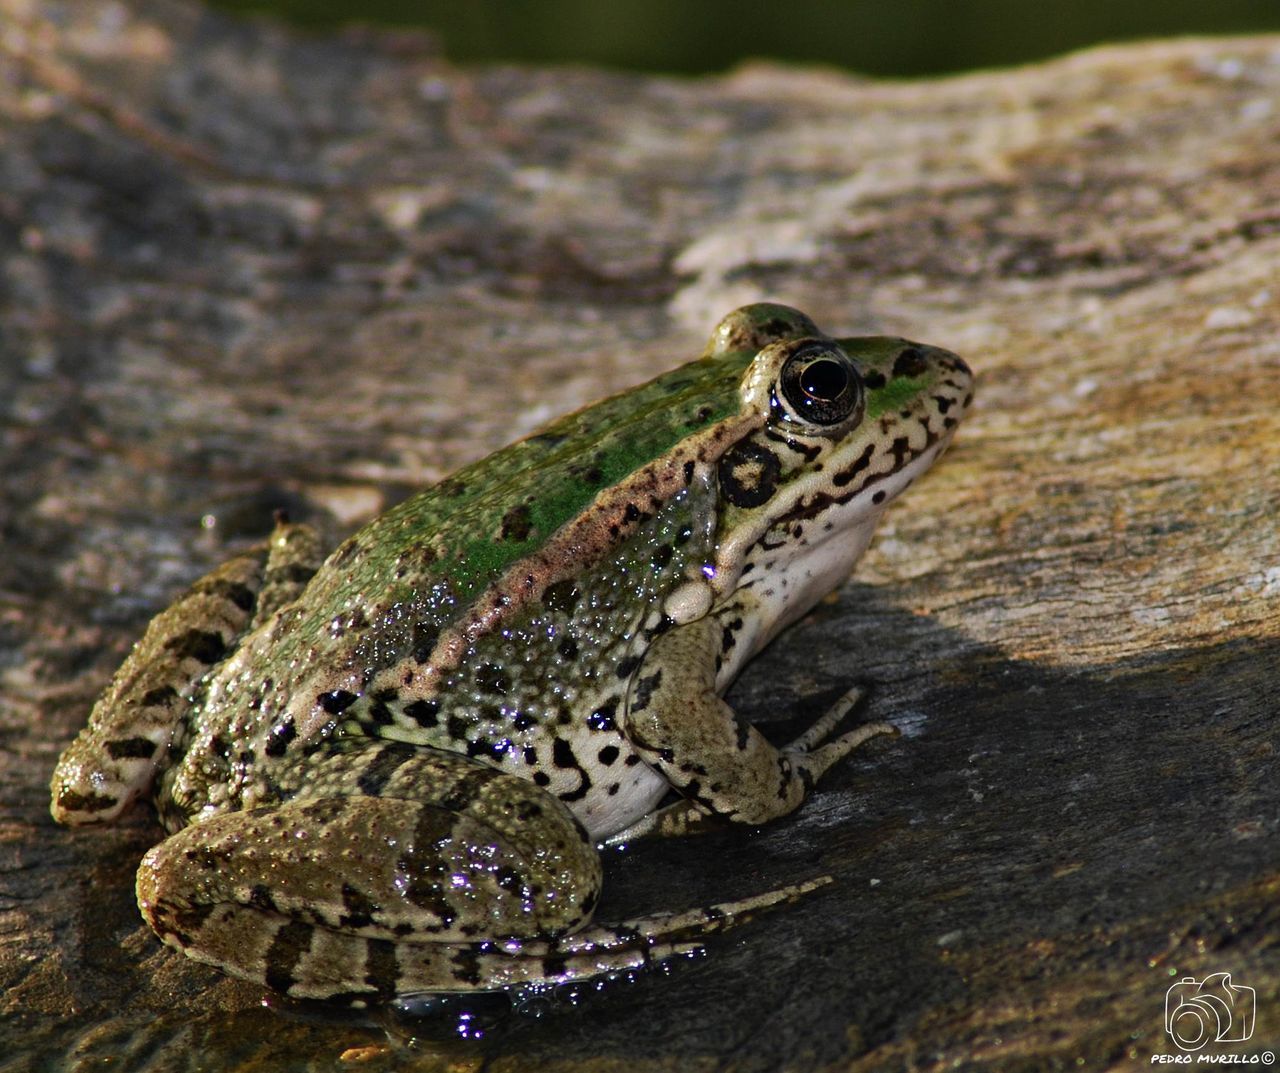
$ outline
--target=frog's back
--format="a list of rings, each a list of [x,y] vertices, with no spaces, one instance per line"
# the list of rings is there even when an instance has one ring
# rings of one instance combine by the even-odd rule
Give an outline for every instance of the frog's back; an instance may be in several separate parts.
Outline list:
[[[421,655],[503,577],[543,549],[560,530],[625,485],[628,478],[684,442],[695,452],[698,434],[736,417],[738,377],[753,355],[744,351],[690,363],[642,386],[565,417],[536,434],[463,469],[388,511],[336,549],[308,588],[304,602],[308,610],[297,626],[306,638],[332,629],[332,623],[354,606],[362,607],[370,643],[376,636],[379,651],[369,667],[413,653]],[[606,543],[624,543],[630,536],[622,529]],[[651,504],[635,504],[638,511],[652,512]]]
[[[372,522],[334,550],[298,600],[258,629],[208,679],[166,791],[176,800],[243,808],[275,778],[311,742],[324,738],[371,734],[462,751],[502,763],[504,752],[544,740],[546,726],[584,717],[591,699],[581,690],[544,691],[557,668],[572,682],[592,677],[632,639],[622,619],[635,616],[709,548],[709,524],[692,540],[697,491],[689,489],[699,454],[713,456],[738,433],[738,381],[754,353],[735,351],[709,356],[563,419],[412,497]],[[662,561],[616,586],[636,558],[657,552]],[[222,741],[254,742],[237,759],[217,757]],[[590,615],[578,603],[592,587]]]

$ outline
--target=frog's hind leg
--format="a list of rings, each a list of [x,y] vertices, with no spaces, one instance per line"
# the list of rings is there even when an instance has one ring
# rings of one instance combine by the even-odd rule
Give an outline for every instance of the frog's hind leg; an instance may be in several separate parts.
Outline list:
[[[560,801],[533,783],[459,755],[393,742],[347,739],[338,750],[315,753],[283,776],[283,793],[297,795],[277,805],[214,816],[179,832],[148,852],[139,869],[137,887],[141,911],[159,936],[191,956],[295,997],[367,999],[420,991],[451,991],[500,986],[504,979],[481,955],[499,941],[544,940],[573,933],[588,923],[601,890],[601,862],[584,829]]]
[[[318,540],[310,527],[279,523],[270,539],[243,552],[199,580],[153,620],[94,707],[87,726],[61,757],[52,779],[52,814],[60,823],[81,824],[109,821],[148,789],[173,740],[190,691],[197,681],[236,646],[240,637],[263,617],[265,606],[272,610],[295,596],[319,564]]]
[[[713,934],[749,921],[758,913],[799,898],[831,882],[826,876],[740,900],[677,913],[634,918],[614,925],[593,925],[566,937],[550,940],[507,939],[464,943],[431,942],[410,937],[376,938],[335,930],[301,920],[276,919],[269,926],[259,907],[223,904],[209,911],[172,912],[152,922],[168,944],[184,949],[191,956],[294,997],[361,1004],[417,994],[492,991],[507,988],[554,986],[647,968],[673,957],[698,953]],[[191,943],[197,929],[206,936],[197,946]]]

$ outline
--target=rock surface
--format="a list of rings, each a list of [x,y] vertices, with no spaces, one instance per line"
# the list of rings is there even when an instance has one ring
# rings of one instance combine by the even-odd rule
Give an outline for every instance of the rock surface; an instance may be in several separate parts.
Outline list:
[[[1164,1031],[1166,988],[1221,971],[1257,991],[1253,1039],[1216,1050],[1263,1057],[1280,1042],[1280,792],[1275,701],[1280,629],[1280,38],[1184,41],[1102,49],[1033,67],[921,83],[883,84],[833,72],[750,66],[721,78],[676,81],[582,70],[454,69],[414,35],[307,36],[214,15],[178,0],[0,0],[0,1070],[116,1068],[646,1070],[1150,1068],[1150,1055],[1179,1053]],[[415,487],[565,411],[688,359],[722,312],[764,296],[801,306],[830,330],[899,332],[959,350],[981,374],[978,404],[946,461],[894,508],[856,578],[771,649],[734,691],[739,708],[783,734],[857,678],[876,685],[868,712],[895,718],[905,733],[843,765],[798,814],[767,829],[638,846],[608,859],[604,918],[710,902],[829,872],[838,885],[722,938],[705,957],[531,1016],[496,1019],[482,1042],[450,1041],[451,1012],[427,1024],[261,1008],[261,993],[163,950],[140,924],[132,897],[133,867],[158,830],[144,811],[110,831],[63,831],[46,813],[52,763],[143,624],[185,583],[265,528],[280,505],[339,534]]]

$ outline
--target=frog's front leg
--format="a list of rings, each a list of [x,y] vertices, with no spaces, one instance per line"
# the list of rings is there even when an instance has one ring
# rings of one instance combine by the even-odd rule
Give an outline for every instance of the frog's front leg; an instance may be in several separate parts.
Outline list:
[[[709,814],[742,823],[758,824],[791,812],[803,801],[819,778],[834,764],[872,736],[897,733],[889,723],[869,724],[821,744],[857,699],[858,691],[851,691],[791,744],[779,750],[754,728],[739,722],[731,708],[716,693],[716,674],[722,634],[719,622],[709,615],[659,637],[650,648],[631,685],[623,730],[642,757],[661,773],[688,800],[656,814],[654,823],[625,832],[632,837],[651,831],[682,830],[697,822],[698,814]]]
[[[133,800],[147,792],[183,718],[190,693],[197,681],[236,647],[242,635],[296,597],[320,563],[319,541],[313,529],[280,520],[271,538],[239,554],[193,584],[184,594],[153,620],[94,707],[86,727],[62,755],[53,776],[51,812],[60,823],[79,824],[111,821]]]
[[[600,859],[580,824],[560,801],[532,783],[455,754],[367,738],[304,758],[286,781],[296,796],[277,805],[216,816],[187,827],[148,852],[138,872],[138,900],[145,918],[166,942],[207,963],[297,997],[354,999],[426,991],[497,987],[518,980],[557,979],[564,955],[543,946],[586,925],[599,897],[602,875]],[[520,940],[533,940],[535,955],[521,956]],[[516,944],[509,953],[494,948],[503,942]]]

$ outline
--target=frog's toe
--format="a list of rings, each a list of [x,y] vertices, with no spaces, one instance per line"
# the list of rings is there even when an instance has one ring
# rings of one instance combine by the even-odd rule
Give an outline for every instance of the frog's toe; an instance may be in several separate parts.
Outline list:
[[[69,825],[81,825],[108,822],[115,819],[139,794],[150,780],[153,746],[146,738],[123,742],[125,753],[132,749],[134,756],[132,763],[127,757],[108,762],[109,758],[78,741],[68,748],[56,767],[51,784],[51,814],[57,822]],[[147,748],[145,757],[137,758],[144,744]]]
[[[845,717],[867,694],[866,687],[855,685],[847,690],[831,707],[802,734],[786,746],[784,751],[788,753],[807,753],[824,741],[832,731]]]

